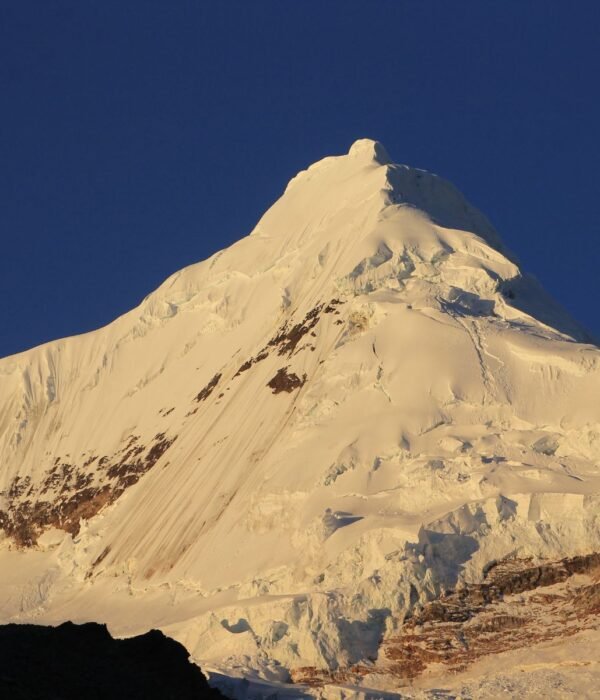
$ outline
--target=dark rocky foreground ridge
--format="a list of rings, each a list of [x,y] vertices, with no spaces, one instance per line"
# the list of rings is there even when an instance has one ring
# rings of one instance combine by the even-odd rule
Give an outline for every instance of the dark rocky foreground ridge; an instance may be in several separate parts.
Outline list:
[[[68,622],[56,627],[11,624],[0,626],[0,697],[4,700],[152,700],[216,700],[224,697],[220,692],[210,687],[200,669],[188,660],[188,654],[183,646],[156,630],[128,639],[112,639],[105,626],[93,623],[78,625]]]

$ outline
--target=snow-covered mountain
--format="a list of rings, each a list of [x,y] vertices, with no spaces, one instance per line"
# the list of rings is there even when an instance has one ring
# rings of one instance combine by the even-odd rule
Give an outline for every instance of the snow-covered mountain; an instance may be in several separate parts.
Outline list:
[[[435,685],[452,670],[453,683],[475,683],[486,674],[490,686],[478,685],[478,697],[493,696],[505,681],[489,679],[489,654],[516,684],[537,683],[542,694],[551,692],[548,682],[579,683],[598,671],[597,660],[571,674],[561,663],[579,643],[578,659],[599,650],[600,584],[600,352],[585,332],[521,270],[488,221],[451,184],[428,172],[392,163],[380,143],[358,140],[346,155],[326,158],[297,175],[248,237],[202,262],[177,272],[135,309],[96,332],[47,344],[0,361],[0,610],[2,621],[102,621],[115,633],[128,636],[156,626],[183,643],[204,668],[229,676],[249,676],[280,686],[295,680],[290,696],[350,697],[342,686],[389,689]],[[555,647],[559,633],[572,639]]]

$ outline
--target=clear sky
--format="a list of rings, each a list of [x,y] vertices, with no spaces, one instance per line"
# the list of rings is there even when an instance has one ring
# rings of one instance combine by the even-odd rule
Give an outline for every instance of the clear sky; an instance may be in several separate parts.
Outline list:
[[[325,155],[343,153],[356,138],[367,136],[382,141],[394,160],[429,169],[451,180],[491,218],[509,247],[579,321],[600,336],[599,296],[600,110],[600,3],[583,0],[455,0],[258,0],[117,0],[18,0],[0,3],[0,356],[52,339],[93,329],[128,311],[175,270],[202,259],[248,233],[296,172]]]

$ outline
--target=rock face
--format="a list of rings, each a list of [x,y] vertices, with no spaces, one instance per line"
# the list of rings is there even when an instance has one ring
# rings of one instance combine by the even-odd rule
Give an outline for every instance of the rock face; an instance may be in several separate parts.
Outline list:
[[[469,666],[482,657],[517,649],[523,649],[558,638],[563,639],[590,629],[598,630],[600,610],[600,553],[596,553],[533,566],[532,562],[514,559],[495,564],[481,584],[465,584],[460,590],[446,592],[408,615],[398,633],[383,638],[378,658],[369,664],[360,664],[330,672],[308,667],[296,669],[291,674],[296,682],[319,686],[334,683],[367,683],[370,676],[396,677],[399,682],[407,682],[424,674],[431,668],[444,668],[453,673],[466,670]]]
[[[344,156],[326,158],[295,177],[249,236],[207,260],[175,273],[137,308],[97,332],[57,341],[0,362],[0,620],[47,622],[102,620],[116,633],[128,636],[156,626],[180,641],[198,662],[214,671],[283,684],[294,678],[330,679],[376,664],[380,688],[470,663],[456,638],[465,639],[468,649],[484,649],[483,636],[468,636],[494,610],[496,636],[523,618],[522,634],[570,612],[554,600],[552,615],[536,603],[534,617],[505,600],[531,591],[492,593],[488,582],[509,562],[515,562],[522,581],[600,551],[600,351],[585,332],[516,263],[489,222],[452,185],[431,173],[392,163],[380,144],[362,139]],[[594,595],[591,569],[543,587],[578,585],[578,601]],[[580,633],[596,623],[582,601]],[[439,640],[429,627],[450,626]]]
[[[73,535],[78,535],[81,520],[88,520],[119,497],[127,488],[137,483],[140,477],[152,468],[177,437],[167,438],[163,432],[155,435],[149,447],[139,444],[138,436],[130,435],[123,447],[110,457],[91,455],[79,466],[62,461],[58,456],[40,484],[33,484],[30,477],[17,475],[4,493],[7,504],[6,510],[0,512],[0,527],[18,546],[27,547],[35,545],[40,534],[52,526]]]
[[[155,629],[141,636],[122,640],[114,640],[103,625],[65,623],[56,628],[31,625],[0,625],[0,696],[12,700],[46,700],[50,698],[65,700],[110,700],[116,698],[147,700],[191,700],[224,698],[220,692],[210,688],[199,668],[188,661],[188,654],[182,646]]]

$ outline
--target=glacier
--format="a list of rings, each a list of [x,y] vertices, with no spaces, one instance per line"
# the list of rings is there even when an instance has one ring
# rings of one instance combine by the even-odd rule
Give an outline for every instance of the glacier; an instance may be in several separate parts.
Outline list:
[[[340,698],[420,696],[442,686],[493,698],[508,688],[524,697],[588,691],[599,679],[600,545],[600,352],[593,338],[521,268],[488,220],[452,184],[429,172],[393,163],[381,143],[361,138],[345,155],[325,158],[297,175],[248,236],[204,261],[175,273],[133,310],[94,332],[53,342],[0,360],[0,611],[3,622],[103,621],[116,636],[131,636],[157,627],[183,644],[212,680],[233,695]]]

